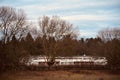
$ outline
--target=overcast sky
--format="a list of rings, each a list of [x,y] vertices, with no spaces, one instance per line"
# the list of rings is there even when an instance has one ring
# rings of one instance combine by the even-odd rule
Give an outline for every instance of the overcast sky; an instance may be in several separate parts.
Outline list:
[[[71,23],[75,26],[77,27],[77,28],[80,32],[80,36],[86,38],[92,37],[96,37],[98,31],[104,28],[109,27],[113,28],[114,27],[120,27],[120,0],[0,0],[0,6],[10,6],[19,9],[23,9],[27,15],[28,19],[31,21],[36,22],[40,16],[41,17],[45,15],[48,16],[59,16],[63,19],[66,20]]]

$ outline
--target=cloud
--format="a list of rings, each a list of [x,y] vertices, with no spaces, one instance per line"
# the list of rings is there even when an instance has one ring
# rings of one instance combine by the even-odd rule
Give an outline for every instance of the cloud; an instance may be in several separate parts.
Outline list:
[[[42,2],[39,4],[32,4],[17,6],[17,8],[19,8],[24,9],[27,14],[33,18],[30,19],[34,18],[34,19],[41,15],[57,15],[62,16],[63,19],[71,21],[80,21],[85,20],[83,21],[87,20],[100,21],[104,20],[102,21],[109,20],[120,20],[118,17],[118,15],[111,15],[115,11],[109,10],[109,13],[108,10],[98,10],[100,9],[95,7],[99,7],[108,6],[120,4],[119,2],[118,4],[118,0],[110,0],[112,1],[104,0],[105,1],[101,0],[102,1],[94,0],[89,1],[87,0],[54,0],[50,3],[44,3],[44,1],[41,1],[37,0],[36,3],[38,2]],[[95,9],[92,11],[90,11],[90,9]],[[30,3],[31,2],[35,0],[30,0]],[[49,0],[44,0],[47,1],[51,1]],[[68,12],[70,10],[71,10],[73,11]],[[22,0],[23,2],[25,1],[23,0]],[[62,15],[60,14],[61,12],[62,14]],[[76,8],[76,11],[74,11],[75,10]],[[60,11],[63,10],[65,11]],[[29,0],[26,0],[28,1],[29,1]]]
[[[97,15],[93,14],[87,15],[89,14],[85,14],[83,15],[75,15],[65,16],[61,18],[63,19],[73,21],[79,21],[83,20],[81,21],[85,20],[83,21],[87,20],[88,22],[88,20],[93,21],[104,21],[108,20],[106,21],[113,20],[120,20],[119,15]]]
[[[39,10],[44,11],[57,10],[61,10],[65,9],[63,10],[69,9],[80,8],[78,9],[85,8],[96,7],[107,6],[120,4],[120,3],[114,2],[116,1],[105,2],[101,1],[103,2],[96,2],[98,1],[94,2],[88,2],[90,1],[87,2],[83,1],[85,2],[82,1],[75,4],[73,4],[73,3],[69,1],[69,5],[67,2],[66,4],[64,0],[62,5],[62,3],[60,3],[62,0],[61,1],[55,0],[56,1],[58,2],[48,3],[44,4],[46,3],[43,4],[42,3],[40,4],[32,4],[28,5],[30,4],[24,6],[20,6],[21,8],[32,9],[30,10],[35,9],[37,10],[35,11]],[[75,1],[76,3],[76,0]]]

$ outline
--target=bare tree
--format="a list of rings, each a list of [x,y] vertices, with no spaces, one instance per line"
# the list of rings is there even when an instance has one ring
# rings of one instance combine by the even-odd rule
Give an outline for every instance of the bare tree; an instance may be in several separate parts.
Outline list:
[[[59,41],[63,39],[66,35],[70,35],[72,38],[76,38],[77,36],[74,29],[73,28],[72,24],[67,23],[66,21],[62,20],[59,18],[55,16],[54,16],[51,18],[50,18],[46,16],[44,16],[40,21],[39,19],[39,24],[41,36],[43,39],[42,43],[45,55],[46,55],[46,61],[47,61],[49,66],[53,64],[54,64],[54,62],[57,52],[60,47],[60,45]]]
[[[24,33],[26,33],[27,28],[26,23],[26,16],[23,10],[16,10],[13,8],[5,6],[1,7],[0,8],[0,31],[2,34],[3,42],[6,43],[6,42],[11,40],[14,35],[19,39],[21,39],[21,37],[22,37]]]
[[[98,32],[98,37],[99,37],[104,41],[109,41],[115,39],[116,39],[120,40],[120,28],[107,28],[105,29],[104,29]]]
[[[113,28],[109,29],[111,28],[106,28],[105,30],[101,30],[98,35],[98,37],[100,37],[104,42],[105,40],[104,46],[100,48],[103,48],[103,52],[107,58],[108,60],[109,65],[113,66],[117,68],[120,66],[120,62],[119,64],[120,60],[120,28]]]

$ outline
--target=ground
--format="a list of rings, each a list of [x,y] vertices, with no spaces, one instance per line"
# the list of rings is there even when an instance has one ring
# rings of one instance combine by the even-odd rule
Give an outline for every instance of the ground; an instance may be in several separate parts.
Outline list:
[[[120,75],[119,73],[115,73],[115,74],[111,72],[102,70],[103,71],[99,70],[88,70],[72,71],[73,70],[69,71],[65,71],[59,70],[61,71],[23,71],[11,72],[7,72],[6,74],[6,72],[1,75],[0,76],[0,80],[120,80]]]

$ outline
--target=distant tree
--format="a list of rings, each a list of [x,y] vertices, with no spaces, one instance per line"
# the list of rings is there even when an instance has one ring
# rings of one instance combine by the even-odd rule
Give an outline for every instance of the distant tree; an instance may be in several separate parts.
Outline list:
[[[59,53],[58,56],[75,56],[77,52],[77,40],[72,38],[70,35],[68,35],[64,36],[64,37],[60,44],[61,44],[60,51],[57,53]]]
[[[54,64],[55,59],[57,52],[60,47],[60,43],[59,45],[58,41],[62,40],[64,36],[69,35],[74,37],[75,39],[76,35],[75,30],[73,28],[72,24],[67,23],[66,21],[60,19],[60,18],[53,16],[55,17],[50,18],[46,16],[45,16],[40,20],[39,20],[40,34],[41,32],[42,39],[42,43],[44,52],[46,56],[46,61],[47,61],[49,66],[52,66],[50,65]]]
[[[26,36],[27,31],[28,33],[28,24],[26,22],[26,16],[23,10],[17,10],[11,7],[7,6],[2,6],[4,7],[0,7],[0,33],[2,37],[0,39],[2,39],[1,41],[2,45],[0,45],[2,49],[0,51],[0,59],[1,57],[0,61],[1,59],[0,63],[4,64],[0,66],[5,69],[2,70],[10,69],[8,70],[15,69],[19,68],[21,56],[22,57],[24,56],[25,58],[25,54],[23,54],[24,49],[22,47],[20,43],[20,40],[25,36]]]
[[[98,37],[100,37],[104,42],[104,48],[103,46],[104,49],[103,50],[105,54],[106,58],[107,57],[109,65],[114,66],[116,67],[117,65],[117,67],[120,66],[119,61],[120,63],[120,29],[118,28],[110,28],[112,29],[106,28],[108,29],[102,30],[98,33]]]
[[[1,39],[0,41],[0,62],[1,66],[0,69],[0,73],[3,71],[4,67],[4,59],[3,46]]]
[[[42,38],[41,37],[37,37],[35,40],[34,45],[35,43],[35,52],[34,50],[35,54],[33,55],[44,55],[44,52],[42,44]]]
[[[120,40],[114,39],[111,41],[109,41],[106,43],[104,49],[105,47],[105,54],[108,60],[109,65],[113,66],[118,67],[120,66]]]
[[[26,29],[27,31],[26,19],[25,12],[24,14],[23,10],[15,10],[15,9],[11,7],[3,6],[4,7],[0,7],[0,33],[2,33],[2,41],[5,43],[11,40],[14,35],[19,39],[20,39],[25,35],[23,34],[27,32]]]
[[[25,65],[28,61],[31,55],[31,51],[30,53],[31,50],[29,51],[29,49],[30,48],[31,49],[32,44],[31,46],[31,42],[30,45],[28,41],[27,43],[27,40],[24,39],[27,37],[23,38],[19,41],[19,49],[20,59],[19,57],[20,64],[21,64]],[[29,46],[30,46],[30,47],[27,47]],[[31,40],[30,39],[30,41],[31,41]],[[33,47],[34,49],[34,46]]]
[[[7,69],[9,70],[10,68],[10,70],[13,69],[15,70],[16,69],[19,67],[19,57],[20,59],[19,47],[18,42],[15,36],[13,36],[11,41],[7,43],[7,44],[2,47],[4,47],[3,52],[4,57],[3,55],[4,60],[3,58],[4,63],[4,67]],[[8,67],[9,68],[7,68],[7,67]]]
[[[103,42],[104,44],[103,40],[102,42],[100,38],[90,38],[86,39],[86,43],[85,41],[86,45],[86,48],[88,56],[89,55],[100,56],[104,56],[103,49],[104,45]]]
[[[104,41],[109,41],[115,39],[116,39],[120,40],[120,28],[106,28],[104,29],[99,31],[97,36],[103,40]]]
[[[29,54],[34,55],[34,48],[35,50],[34,39],[33,40],[32,36],[29,32],[25,38],[25,41],[24,46],[26,50]]]
[[[86,42],[87,41],[83,38],[82,38],[78,41],[77,46],[77,55],[82,55],[87,54],[85,55],[89,54],[86,52],[88,52]]]

